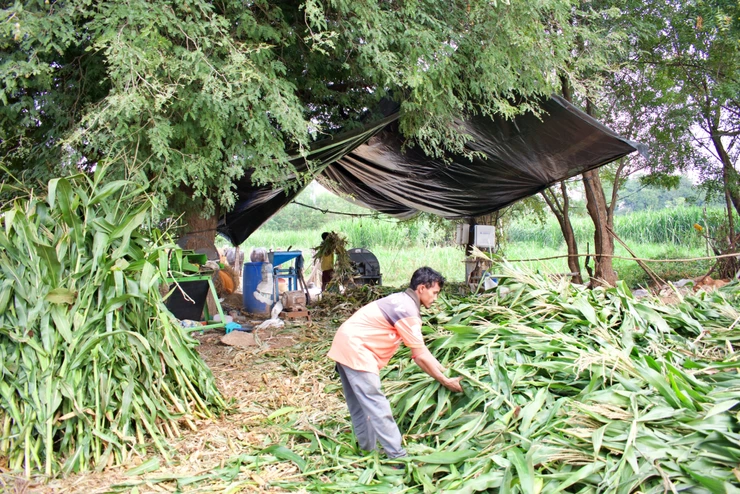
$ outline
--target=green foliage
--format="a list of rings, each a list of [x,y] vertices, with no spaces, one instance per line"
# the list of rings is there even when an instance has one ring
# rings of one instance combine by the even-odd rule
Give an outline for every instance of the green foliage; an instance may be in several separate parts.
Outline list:
[[[425,342],[451,376],[463,376],[463,393],[449,392],[411,361],[409,348],[401,349],[382,372],[383,387],[401,429],[409,457],[392,460],[360,450],[352,436],[347,413],[316,419],[300,413],[285,414],[279,442],[230,459],[210,474],[187,478],[163,472],[138,482],[169,482],[200,490],[249,489],[255,485],[254,476],[264,469],[288,475],[272,474],[270,486],[292,492],[445,493],[506,492],[532,493],[641,492],[735,492],[739,442],[738,357],[740,288],[736,283],[715,292],[684,296],[675,306],[649,298],[636,299],[623,285],[592,290],[506,266],[502,268],[498,293],[469,297],[441,296],[436,310],[424,317]],[[324,376],[333,374],[333,365],[325,357],[330,338],[318,338],[318,343],[302,348],[299,356],[284,365],[294,371],[309,359],[324,361]],[[339,394],[336,384],[326,390]]]
[[[342,198],[327,192],[313,181],[308,187],[298,194],[294,201],[287,205],[261,226],[259,230],[275,231],[298,230],[318,230],[328,223],[349,218],[348,214],[356,214],[358,218],[374,214],[371,210],[354,204]]]
[[[623,69],[614,73],[607,83],[608,91],[603,93],[603,108],[609,108],[604,120],[624,135],[648,145],[651,157],[643,162],[648,169],[659,174],[670,173],[692,167],[698,170],[704,190],[724,198],[725,189],[731,193],[736,211],[740,205],[739,181],[735,168],[738,157],[740,82],[736,76],[740,71],[740,5],[735,1],[719,0],[651,2],[625,0],[617,4],[623,14],[613,24],[614,29],[628,29],[632,34],[626,39],[630,56],[622,57]]]
[[[398,248],[378,247],[371,250],[379,260],[384,285],[403,287],[407,286],[414,271],[423,266],[428,266],[443,274],[448,282],[463,282],[465,277],[464,252],[460,247],[439,246],[427,247],[417,246],[415,247]]]
[[[464,280],[465,270],[463,263],[464,252],[461,248],[442,245],[426,245],[423,239],[408,237],[404,229],[394,229],[391,222],[379,221],[378,231],[382,234],[373,238],[380,241],[372,241],[368,244],[358,244],[348,241],[348,248],[364,247],[372,251],[379,261],[384,285],[400,287],[406,285],[415,269],[427,265],[440,272],[449,280],[460,282]],[[323,228],[315,231],[305,230],[278,232],[259,230],[240,246],[248,257],[253,248],[262,247],[278,249],[285,249],[290,246],[295,250],[302,250],[307,260],[310,256],[310,252],[320,243]],[[359,234],[355,231],[372,231],[369,220],[363,220],[363,227],[351,222],[345,225],[338,223],[327,224],[324,230],[340,232],[350,238],[363,238],[364,233]]]
[[[92,3],[83,0],[60,3],[17,3],[2,12],[5,19],[0,36],[0,48],[5,55],[0,70],[0,92],[4,163],[14,171],[26,170],[41,176],[40,168],[53,175],[71,163],[93,164],[116,157],[116,164],[141,165],[165,204],[183,207],[184,201],[213,211],[214,204],[232,204],[232,180],[243,176],[246,168],[253,165],[255,181],[277,180],[286,174],[286,142],[300,146],[307,144],[307,123],[293,84],[284,78],[285,68],[270,52],[269,37],[255,25],[249,14],[236,12],[236,3],[220,4],[228,13],[205,1],[151,2],[145,1]]]
[[[704,209],[697,206],[682,206],[668,209],[652,210],[643,210],[633,213],[615,216],[614,223],[615,233],[626,242],[636,244],[649,243],[699,247],[704,245],[705,239],[698,235],[693,225],[696,223],[709,226],[713,230],[724,222],[724,212],[717,207]],[[552,247],[557,247],[563,243],[560,227],[554,219],[550,219],[543,225],[533,223],[526,218],[522,218],[511,223],[507,233],[509,242],[535,242]],[[576,238],[580,245],[584,245],[593,239],[593,225],[589,219],[575,217],[572,221]]]
[[[650,262],[645,264],[662,280],[675,282],[682,279],[697,278],[708,273],[715,261],[709,260],[694,260],[696,261],[672,262]],[[713,254],[697,248],[689,249],[685,247],[669,246],[662,244],[640,244],[637,251],[639,257],[647,259],[677,259],[700,258]],[[620,279],[630,288],[654,286],[654,280],[635,262],[616,258],[614,265]],[[629,253],[617,249],[617,255],[629,257]]]
[[[319,230],[292,230],[279,232],[261,228],[241,246],[247,254],[255,247],[285,249],[290,246],[308,252],[319,244],[321,231],[328,230],[342,232],[348,239],[348,247],[364,247],[370,249],[379,260],[384,284],[398,287],[406,285],[414,269],[426,264],[441,272],[451,281],[464,281],[464,251],[459,247],[451,246],[452,222],[445,231],[435,223],[417,223],[415,229],[403,222],[364,218],[327,223]],[[615,231],[640,258],[653,259],[695,258],[713,255],[712,246],[703,235],[695,230],[694,223],[702,225],[714,239],[722,230],[717,227],[723,224],[723,210],[718,207],[705,209],[695,206],[623,214],[616,217]],[[511,216],[506,224],[503,256],[508,259],[531,259],[561,256],[566,253],[559,226],[552,217],[543,224],[531,220],[529,216],[519,218]],[[698,276],[710,270],[710,260],[673,263],[649,263],[662,279],[671,280]],[[615,258],[614,265],[620,279],[633,289],[650,283],[648,275],[633,261]],[[574,217],[573,222],[577,238],[581,244],[580,254],[586,254],[586,245],[592,243],[593,227],[589,217]],[[566,260],[559,258],[525,263],[530,269],[550,273],[568,272]],[[629,252],[617,244],[615,254],[622,257],[632,257]],[[432,233],[425,233],[426,228],[432,229]]]
[[[361,220],[344,220],[336,222],[336,226],[346,234],[352,246],[370,248],[370,246],[401,247],[416,245],[426,247],[439,246],[448,244],[449,231],[442,228],[436,223],[423,219],[406,221],[388,220],[373,221]]]
[[[194,415],[210,416],[226,407],[210,372],[194,349],[198,343],[185,332],[165,308],[158,288],[168,274],[167,247],[157,233],[143,234],[152,208],[143,188],[129,181],[111,181],[103,186],[103,171],[99,168],[94,176],[81,175],[51,180],[44,192],[29,192],[2,207],[0,237],[0,382],[0,456],[7,459],[9,470],[53,474],[126,463],[134,453],[141,454],[153,442],[163,456],[168,457],[163,440],[174,435],[180,419],[189,422]]]
[[[633,212],[651,210],[658,210],[666,208],[679,208],[683,206],[695,205],[700,206],[711,205],[713,210],[724,205],[716,199],[710,201],[706,200],[702,191],[697,189],[687,178],[674,176],[670,177],[673,181],[671,186],[665,187],[669,183],[661,179],[661,176],[656,174],[642,177],[638,180],[634,179],[627,180],[620,189],[619,199],[616,211],[617,215]],[[660,181],[656,185],[656,180]]]
[[[121,178],[129,168],[140,166],[164,210],[192,209],[208,214],[230,208],[235,200],[232,181],[246,175],[255,182],[283,183],[294,177],[288,159],[305,153],[311,141],[357,125],[371,115],[381,98],[391,96],[402,104],[401,129],[407,137],[434,155],[445,149],[460,150],[468,137],[454,125],[454,119],[466,114],[511,115],[536,108],[530,102],[551,93],[558,83],[557,75],[564,71],[579,82],[584,62],[599,64],[598,50],[592,48],[593,57],[573,57],[571,49],[577,39],[602,39],[590,32],[589,24],[570,22],[576,5],[566,0],[491,3],[486,0],[458,2],[421,1],[412,3],[336,1],[276,2],[138,0],[41,2],[5,2],[0,27],[0,155],[6,168],[29,179],[46,179],[71,166],[90,167],[112,161]],[[600,14],[587,7],[581,18]]]
[[[529,242],[511,242],[506,247],[503,258],[534,272],[550,275],[558,275],[569,271],[564,255],[567,254],[565,244],[555,247],[542,244],[536,241]],[[707,251],[705,247],[673,246],[664,244],[642,243],[630,244],[630,248],[638,258],[651,260],[666,259],[695,259],[713,255],[711,251]],[[703,260],[675,262],[647,262],[648,266],[665,281],[675,281],[685,278],[692,278],[707,274],[713,261]],[[618,244],[614,253],[613,265],[619,280],[632,289],[653,285],[653,281],[637,263],[630,259],[634,256]],[[586,252],[584,248],[578,252],[584,257]],[[593,248],[588,251],[593,255]],[[518,262],[530,259],[532,261]]]
[[[669,244],[681,246],[691,245],[696,246],[702,246],[704,241],[694,228],[694,224],[706,225],[712,228],[723,223],[723,213],[721,209],[715,208],[705,210],[699,207],[678,207],[656,211],[640,211],[627,216],[616,217],[614,227],[616,233],[624,240],[628,239],[635,243],[650,243]]]
[[[319,245],[321,231],[336,231],[347,238],[349,248],[361,247],[370,249],[380,246],[392,248],[421,245],[426,247],[450,245],[453,226],[452,222],[443,222],[424,216],[405,221],[400,221],[387,216],[363,217],[350,218],[339,216],[339,219],[331,220],[332,215],[321,216],[327,218],[316,227],[301,227],[300,220],[304,209],[297,205],[294,209],[286,207],[250,237],[244,244],[250,247],[257,246],[278,249],[284,249],[291,245],[306,248],[312,248]],[[282,224],[297,224],[297,228],[277,228]]]

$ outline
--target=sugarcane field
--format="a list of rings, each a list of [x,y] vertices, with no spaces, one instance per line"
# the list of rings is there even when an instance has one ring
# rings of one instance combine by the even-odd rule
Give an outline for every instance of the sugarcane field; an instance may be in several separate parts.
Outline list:
[[[723,0],[470,0],[460,1],[248,0],[13,0],[0,4],[0,494],[285,493],[510,494],[740,494],[740,2]]]

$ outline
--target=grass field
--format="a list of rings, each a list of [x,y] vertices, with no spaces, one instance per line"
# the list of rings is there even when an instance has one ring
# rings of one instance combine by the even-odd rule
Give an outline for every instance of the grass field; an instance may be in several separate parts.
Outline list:
[[[303,250],[307,257],[320,242],[321,231],[331,230],[343,233],[348,238],[348,247],[362,247],[370,249],[378,258],[383,276],[383,285],[403,286],[416,268],[426,265],[442,272],[449,281],[462,282],[465,276],[464,253],[461,247],[450,245],[451,228],[447,231],[427,221],[415,223],[365,219],[361,222],[346,220],[329,223],[321,230],[294,230],[280,232],[263,229],[256,232],[241,246],[247,256],[254,246],[282,250],[289,248]],[[639,258],[652,260],[705,257],[708,249],[689,223],[688,230],[684,225],[694,220],[693,216],[680,220],[663,219],[659,222],[642,212],[639,218],[631,218],[632,232],[625,225],[630,224],[630,217],[622,217],[616,226],[620,235]],[[511,225],[507,233],[509,240],[504,243],[503,256],[512,262],[528,259],[540,259],[566,255],[567,251],[563,242],[556,243],[553,225],[533,227],[533,222],[522,221]],[[711,266],[710,261],[647,263],[665,281],[698,276],[707,272]],[[634,261],[620,258],[632,258],[628,251],[617,244],[614,265],[620,278],[633,288],[646,285],[651,279]],[[528,261],[524,263],[534,270],[546,273],[563,273],[569,271],[565,258]],[[590,233],[587,228],[587,218],[576,226],[582,237],[579,244],[581,254],[585,254]],[[655,242],[660,237],[655,230],[661,230],[665,242]],[[672,229],[666,226],[672,224],[682,227]],[[640,221],[648,221],[641,228]]]
[[[381,269],[384,285],[395,286],[401,286],[407,283],[415,269],[422,266],[429,266],[441,272],[449,281],[462,282],[465,276],[464,257],[463,252],[460,248],[449,246],[433,246],[428,248],[416,247],[392,247],[378,246],[370,249],[378,259]],[[286,248],[291,245],[293,249],[302,250],[306,256],[311,255],[312,249],[315,245],[303,245],[297,244],[276,244],[282,246],[276,248]],[[248,242],[242,245],[247,257],[253,247],[262,247],[269,244],[252,243]],[[306,259],[307,267],[310,259]]]

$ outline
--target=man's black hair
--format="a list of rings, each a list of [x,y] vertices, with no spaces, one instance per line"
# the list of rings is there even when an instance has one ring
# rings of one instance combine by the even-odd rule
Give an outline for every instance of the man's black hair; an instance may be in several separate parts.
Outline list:
[[[440,288],[442,288],[446,279],[438,272],[427,266],[417,269],[412,275],[410,283],[410,289],[415,290],[419,285],[423,285],[428,288],[431,288],[435,282],[438,283]]]
[[[324,240],[328,237],[329,233],[330,232],[323,232],[321,235],[322,240]]]

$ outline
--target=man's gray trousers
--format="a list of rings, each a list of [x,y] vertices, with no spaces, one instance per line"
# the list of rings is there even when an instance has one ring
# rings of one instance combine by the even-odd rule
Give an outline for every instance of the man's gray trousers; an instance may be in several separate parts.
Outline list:
[[[344,394],[350,413],[355,435],[361,449],[368,451],[374,450],[379,441],[388,458],[394,458],[406,456],[406,452],[402,446],[402,440],[400,432],[392,414],[389,402],[381,390],[380,380],[379,376],[373,373],[355,370],[337,363],[337,369],[340,375]]]

